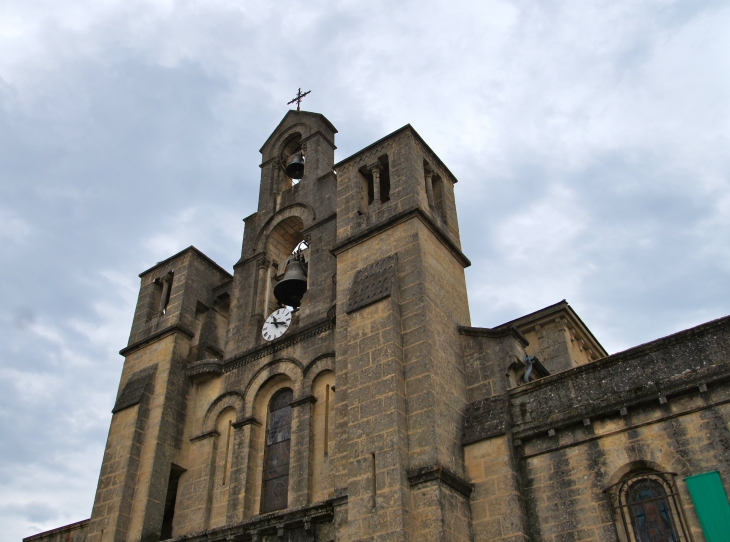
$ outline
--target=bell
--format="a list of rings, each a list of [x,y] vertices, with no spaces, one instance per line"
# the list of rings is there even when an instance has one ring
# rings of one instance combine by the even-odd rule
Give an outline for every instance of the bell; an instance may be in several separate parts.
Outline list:
[[[296,310],[300,305],[301,299],[307,289],[307,277],[300,261],[297,257],[293,257],[288,260],[285,271],[284,277],[278,282],[274,288],[274,295],[279,302],[283,305],[292,307]]]
[[[285,172],[290,178],[298,180],[303,177],[304,169],[304,157],[300,154],[294,155],[285,169]]]

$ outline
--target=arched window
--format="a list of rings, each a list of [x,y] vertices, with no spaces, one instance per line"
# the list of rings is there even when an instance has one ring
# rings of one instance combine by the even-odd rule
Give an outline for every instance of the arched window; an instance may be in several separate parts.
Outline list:
[[[293,396],[292,389],[284,388],[273,395],[269,403],[266,433],[265,438],[265,448],[261,513],[265,513],[286,508],[288,503],[288,494],[292,409],[290,404]]]
[[[674,481],[674,474],[652,471],[632,472],[620,482],[608,489],[611,499],[620,539],[624,542],[685,542],[689,540],[680,502]]]

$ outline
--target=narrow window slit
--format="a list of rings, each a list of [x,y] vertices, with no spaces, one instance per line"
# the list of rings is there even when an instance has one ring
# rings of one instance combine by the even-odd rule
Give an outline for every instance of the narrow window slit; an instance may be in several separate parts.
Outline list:
[[[328,455],[329,428],[329,413],[330,391],[330,384],[326,385],[325,402],[325,406],[324,441],[324,456],[327,457]]]
[[[377,488],[376,487],[376,461],[375,452],[371,453],[372,481],[372,486],[371,490],[372,494],[372,507],[374,508],[376,505]]]
[[[231,452],[230,447],[231,447],[232,425],[233,421],[229,421],[227,433],[227,438],[226,442],[224,463],[222,485],[225,486],[227,478],[229,462],[229,456]]]

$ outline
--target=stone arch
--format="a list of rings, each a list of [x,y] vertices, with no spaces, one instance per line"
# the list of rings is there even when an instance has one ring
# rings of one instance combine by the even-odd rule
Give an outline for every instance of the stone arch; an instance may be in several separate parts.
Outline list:
[[[291,125],[280,133],[269,144],[267,151],[271,153],[269,156],[273,155],[278,158],[287,142],[298,135],[300,136],[302,141],[306,140],[310,134],[310,129],[307,124],[300,122]]]
[[[611,487],[618,483],[630,473],[641,470],[660,472],[667,472],[670,470],[664,465],[648,460],[634,460],[626,463],[614,470],[607,480],[606,487]]]
[[[298,226],[299,232],[313,223],[316,217],[313,209],[308,205],[300,203],[296,203],[281,209],[267,221],[260,231],[254,246],[253,252],[259,253],[266,252],[267,258],[271,259],[271,255],[268,250],[269,246],[269,242],[272,234],[277,228],[285,230],[292,227],[296,220],[288,220],[293,217],[297,217],[300,223]]]
[[[659,472],[675,472],[683,477],[691,475],[691,470],[687,462],[674,451],[661,444],[634,443],[616,450],[613,463],[612,475],[608,479],[617,481],[631,469],[633,465],[638,466],[643,465]]]
[[[294,393],[295,398],[301,397],[302,391],[302,365],[298,360],[292,359],[279,359],[268,363],[259,369],[251,379],[244,392],[244,402],[243,409],[246,417],[251,417],[255,416],[255,412],[254,405],[257,397],[261,391],[270,385],[274,378],[281,376],[285,377],[289,381]]]
[[[322,371],[330,371],[335,372],[335,353],[326,353],[317,357],[306,366],[303,371],[303,377],[304,379],[302,387],[303,390],[311,390],[313,382]]]
[[[215,429],[215,425],[219,415],[227,408],[233,408],[236,412],[237,420],[240,420],[244,411],[244,399],[242,395],[234,390],[223,394],[213,401],[209,407],[203,419],[203,424],[201,433],[207,433]]]

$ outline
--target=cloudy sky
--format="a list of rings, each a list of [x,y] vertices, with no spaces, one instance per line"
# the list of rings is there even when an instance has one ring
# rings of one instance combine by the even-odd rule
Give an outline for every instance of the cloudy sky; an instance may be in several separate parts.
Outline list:
[[[261,144],[278,123],[297,89],[312,90],[303,108],[325,114],[339,130],[337,160],[410,122],[459,178],[456,190],[464,251],[474,264],[467,271],[473,325],[490,327],[566,298],[611,353],[730,313],[730,5],[725,1],[653,0],[418,1],[92,0],[0,0],[0,393],[0,522],[3,540],[11,540],[89,517],[122,361],[117,351],[126,345],[138,289],[138,273],[192,243],[229,270],[238,257],[244,217],[255,211]]]

